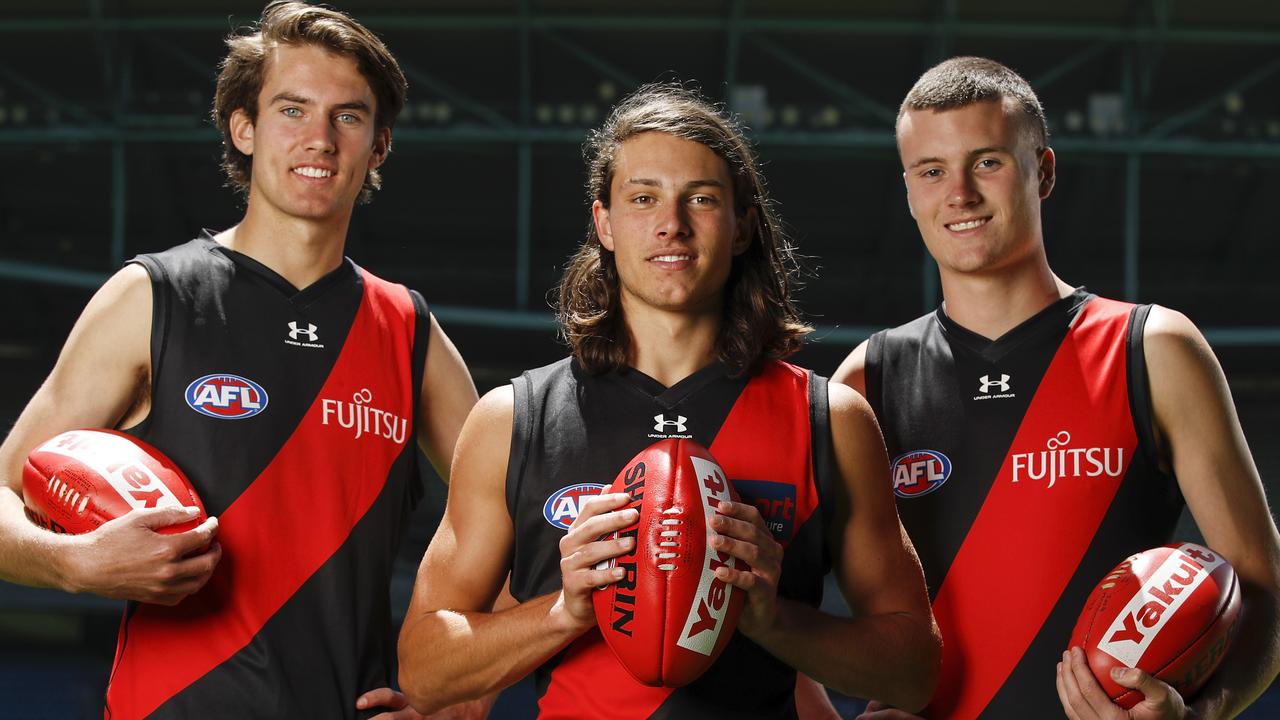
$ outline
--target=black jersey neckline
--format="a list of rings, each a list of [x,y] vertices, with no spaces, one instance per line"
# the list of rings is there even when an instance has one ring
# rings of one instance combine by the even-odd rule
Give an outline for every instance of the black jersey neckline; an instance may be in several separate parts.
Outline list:
[[[354,263],[344,255],[338,267],[323,276],[304,288],[298,288],[272,268],[249,256],[218,243],[210,230],[204,229],[199,239],[207,243],[209,251],[219,253],[238,266],[247,270],[280,293],[284,298],[300,309],[304,309],[325,293],[355,273]]]
[[[961,346],[991,362],[996,362],[1023,344],[1046,333],[1055,331],[1062,332],[1074,319],[1087,302],[1096,296],[1080,285],[1071,294],[1054,302],[997,338],[989,339],[960,325],[945,313],[945,302],[936,309],[935,317],[948,340]]]
[[[668,410],[673,410],[682,402],[710,383],[727,376],[729,370],[721,361],[717,360],[697,370],[669,387],[638,369],[628,366],[612,373],[621,383],[651,399]]]

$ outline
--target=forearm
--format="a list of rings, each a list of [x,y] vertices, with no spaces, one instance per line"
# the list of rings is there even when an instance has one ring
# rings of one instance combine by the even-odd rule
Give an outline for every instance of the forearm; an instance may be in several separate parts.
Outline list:
[[[66,578],[62,554],[67,551],[68,538],[45,530],[30,522],[25,516],[21,499],[7,488],[0,488],[0,579],[25,586],[53,588],[75,591]]]
[[[833,616],[803,604],[780,598],[776,620],[771,629],[751,638],[781,660],[817,681],[848,696],[874,698],[907,710],[919,710],[927,703],[936,685],[938,673],[939,643],[929,623],[908,613],[896,613],[847,618]]]
[[[1267,689],[1280,671],[1280,602],[1274,593],[1258,587],[1242,583],[1244,601],[1235,636],[1227,650],[1224,660],[1190,706],[1193,716],[1199,718],[1231,718],[1239,714]]]
[[[399,642],[400,686],[415,710],[427,714],[456,703],[478,698],[506,687],[529,673],[585,631],[565,619],[558,591],[497,612],[464,612],[441,610],[425,613],[411,622],[407,620]]]

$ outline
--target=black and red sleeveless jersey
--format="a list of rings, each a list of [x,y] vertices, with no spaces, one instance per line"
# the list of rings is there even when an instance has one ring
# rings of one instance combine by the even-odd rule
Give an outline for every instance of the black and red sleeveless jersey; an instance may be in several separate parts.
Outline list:
[[[1055,687],[1055,669],[1090,590],[1106,573],[1129,554],[1170,541],[1183,504],[1175,481],[1157,467],[1141,333],[1150,308],[1097,298],[1082,289],[1052,305],[998,339],[990,341],[957,325],[941,310],[870,338],[866,359],[866,394],[885,433],[899,513],[920,557],[943,638],[942,682],[925,716],[932,718],[1024,718],[1038,713],[1058,714],[1062,711]]]
[[[130,603],[123,618],[107,699],[107,718],[358,717],[354,701],[363,691],[390,685],[395,676],[389,593],[392,565],[409,513],[422,491],[416,468],[414,417],[429,332],[427,308],[418,294],[379,279],[348,261],[301,292],[267,267],[204,236],[165,252],[134,259],[151,275],[153,294],[151,411],[145,421],[129,431],[169,455],[188,475],[210,515],[218,516],[223,558],[206,586],[174,607]]]
[[[559,543],[585,498],[599,493],[638,452],[663,437],[689,437],[711,451],[746,502],[756,504],[785,551],[779,594],[816,606],[821,602],[822,580],[829,564],[825,540],[823,507],[828,507],[830,440],[825,379],[786,363],[771,362],[754,376],[733,378],[720,363],[708,366],[669,388],[633,369],[592,376],[567,359],[513,379],[515,408],[506,494],[515,534],[511,579],[512,595],[522,601],[560,590]],[[608,648],[598,630],[592,629],[535,671],[541,718],[794,718],[795,671],[737,632],[717,662],[698,681],[678,689],[645,687],[631,677]]]

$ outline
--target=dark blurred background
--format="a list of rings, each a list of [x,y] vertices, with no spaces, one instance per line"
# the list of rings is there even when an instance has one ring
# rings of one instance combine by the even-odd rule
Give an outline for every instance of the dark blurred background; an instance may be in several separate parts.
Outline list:
[[[1200,326],[1218,351],[1264,480],[1280,475],[1280,451],[1270,441],[1280,418],[1280,374],[1273,359],[1280,340],[1276,198],[1280,196],[1280,6],[1272,0],[1076,0],[1059,4],[1011,0],[649,0],[641,4],[574,0],[355,0],[340,5],[384,37],[408,74],[412,90],[384,174],[385,188],[353,217],[348,255],[375,272],[421,290],[465,357],[482,392],[566,352],[556,340],[546,297],[587,225],[580,143],[616,99],[644,81],[679,79],[696,85],[745,119],[808,273],[798,299],[819,330],[797,361],[829,375],[851,347],[878,328],[903,323],[938,304],[938,283],[907,210],[891,132],[898,102],[923,69],[952,54],[978,54],[1001,60],[1029,78],[1046,107],[1059,160],[1057,188],[1043,210],[1050,261],[1063,279],[1106,295],[1179,308]],[[235,224],[244,208],[220,176],[218,135],[206,118],[224,35],[257,18],[263,3],[234,0],[5,0],[0,8],[0,162],[0,338],[0,421],[6,430],[51,367],[69,329],[94,289],[129,257]],[[0,584],[0,717],[98,717],[120,609],[115,603]],[[433,479],[401,556],[395,590],[396,614],[403,613],[415,568],[442,510],[443,488]],[[527,717],[527,695],[504,698],[496,717]],[[1270,698],[1247,716],[1280,717],[1280,704]]]

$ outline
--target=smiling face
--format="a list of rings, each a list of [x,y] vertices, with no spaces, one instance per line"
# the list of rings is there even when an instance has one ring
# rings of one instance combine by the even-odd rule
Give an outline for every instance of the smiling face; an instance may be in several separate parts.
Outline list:
[[[376,98],[353,57],[332,53],[316,45],[280,45],[270,50],[266,74],[258,99],[258,115],[255,121],[242,109],[233,112],[230,123],[232,141],[241,152],[252,157],[249,202],[250,211],[313,220],[344,220],[349,217],[368,171],[378,167],[385,158],[390,139],[390,129],[376,130],[374,119]]]
[[[1037,149],[1017,114],[1003,102],[987,100],[948,110],[912,110],[904,114],[898,124],[898,144],[903,166],[909,206],[928,249],[943,273],[968,274],[998,272],[1044,256],[1039,202],[1048,196],[1054,184],[1054,157],[1051,148]]]
[[[593,216],[602,246],[615,254],[623,311],[629,318],[646,308],[696,314],[718,313],[734,255],[744,252],[749,242],[749,224],[735,214],[732,179],[726,162],[705,145],[661,132],[645,132],[632,137],[618,146],[609,194],[609,208],[598,200],[593,206]]]

